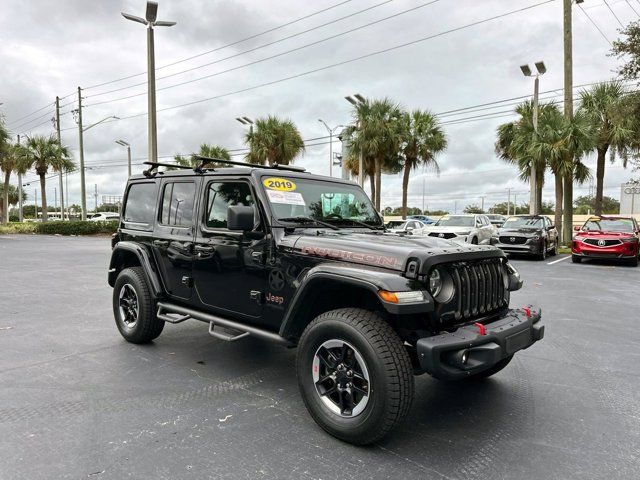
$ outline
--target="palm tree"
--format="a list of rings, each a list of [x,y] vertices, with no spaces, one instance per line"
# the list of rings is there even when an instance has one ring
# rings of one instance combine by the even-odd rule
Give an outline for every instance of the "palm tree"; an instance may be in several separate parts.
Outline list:
[[[227,149],[218,145],[212,145],[204,143],[200,145],[199,153],[195,154],[191,154],[188,158],[177,154],[174,158],[177,164],[179,165],[191,167],[199,167],[203,162],[196,156],[198,155],[204,157],[226,160],[231,160],[231,157]],[[208,162],[203,165],[206,168],[213,168],[226,165],[218,162]]]
[[[40,179],[40,183],[42,204],[42,220],[47,222],[48,216],[46,194],[46,176],[50,168],[56,172],[68,171],[73,170],[75,166],[70,158],[70,154],[68,148],[61,145],[56,138],[52,136],[36,136],[29,138],[23,151],[24,158],[30,168],[34,168]]]
[[[18,203],[19,199],[19,194],[18,188],[12,185],[8,185],[8,189],[5,189],[4,184],[0,183],[0,196],[5,197],[5,192],[8,193],[8,206],[14,205]],[[6,212],[8,217],[8,212],[0,202],[0,217]],[[26,194],[22,191],[22,200],[24,201],[26,198]]]
[[[430,166],[439,172],[439,167],[435,158],[437,154],[445,150],[447,145],[446,136],[435,115],[428,111],[415,110],[411,112],[403,112],[400,122],[402,141],[401,155],[403,159],[402,208],[402,217],[406,219],[407,207],[407,199],[409,179],[411,170],[416,168],[420,165]]]
[[[542,200],[542,191],[544,184],[544,174],[547,167],[547,151],[540,145],[544,143],[541,133],[545,130],[545,122],[552,122],[559,112],[557,106],[551,103],[539,105],[538,124],[538,133],[533,127],[533,104],[530,100],[519,104],[514,111],[521,116],[517,121],[500,125],[497,132],[498,136],[495,146],[495,150],[499,157],[509,163],[516,165],[520,173],[520,179],[526,182],[530,180],[532,165],[535,165],[537,189],[535,193],[537,211],[540,211]]]
[[[0,116],[0,171],[5,172],[5,184],[3,198],[3,214],[0,220],[5,224],[8,220],[8,184],[12,169],[10,154],[11,146],[9,141],[10,137],[9,133],[5,125],[4,118]],[[4,217],[6,212],[6,218]]]
[[[285,165],[292,163],[297,156],[305,151],[304,142],[299,131],[293,122],[287,119],[283,120],[271,115],[265,118],[260,118],[256,120],[254,127],[250,132],[246,134],[245,141],[249,146],[249,152],[245,158],[251,163],[273,166],[274,164]]]
[[[9,187],[10,177],[12,173],[25,174],[29,168],[29,164],[24,155],[24,148],[17,144],[15,145],[6,145],[3,149],[3,153],[0,157],[0,170],[4,172],[4,183],[2,203],[3,216],[2,220],[4,224],[8,224],[9,214]]]
[[[402,112],[400,106],[389,99],[385,98],[380,100],[367,100],[354,106],[353,116],[354,125],[347,127],[345,133],[350,142],[350,151],[353,156],[363,155],[363,160],[373,161],[373,174],[375,181],[372,185],[372,195],[375,207],[379,210],[381,202],[381,175],[383,171],[392,171],[399,170],[402,138],[400,123]]]
[[[626,168],[630,154],[638,152],[638,146],[636,124],[637,120],[625,114],[625,98],[627,94],[621,83],[614,81],[595,85],[590,90],[581,92],[581,101],[580,110],[589,120],[593,129],[596,141],[595,149],[597,153],[596,182],[595,215],[602,214],[603,186],[607,152],[613,162],[617,154],[622,159],[623,167]]]

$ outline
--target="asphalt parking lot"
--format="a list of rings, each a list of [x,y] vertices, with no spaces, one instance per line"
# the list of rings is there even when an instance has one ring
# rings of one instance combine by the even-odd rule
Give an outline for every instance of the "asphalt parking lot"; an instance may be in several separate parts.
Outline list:
[[[416,379],[416,397],[407,421],[379,444],[364,448],[341,443],[320,430],[308,415],[298,393],[294,369],[295,352],[252,339],[228,344],[208,336],[206,324],[195,322],[167,326],[155,343],[141,347],[124,342],[114,326],[106,276],[110,251],[108,238],[0,236],[0,479],[245,478],[335,479],[420,478],[446,479],[551,478],[637,478],[640,453],[640,333],[638,303],[640,268],[599,263],[574,265],[570,261],[513,259],[525,281],[524,288],[513,295],[512,305],[541,304],[547,337],[519,355],[503,372],[480,384],[445,383],[423,376]]]

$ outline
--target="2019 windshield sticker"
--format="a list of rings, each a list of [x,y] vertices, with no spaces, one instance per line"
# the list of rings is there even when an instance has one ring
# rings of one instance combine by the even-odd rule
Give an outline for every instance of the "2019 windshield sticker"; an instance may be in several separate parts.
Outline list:
[[[270,177],[263,180],[263,185],[269,190],[288,192],[295,191],[297,187],[295,183],[288,179],[276,177]]]
[[[354,252],[343,250],[330,248],[311,246],[302,246],[302,253],[316,256],[339,259],[342,260],[373,265],[390,268],[400,268],[402,265],[400,261],[394,257],[358,252]]]
[[[303,196],[298,192],[290,192],[282,191],[266,190],[267,195],[272,203],[293,205],[304,206],[306,205]]]

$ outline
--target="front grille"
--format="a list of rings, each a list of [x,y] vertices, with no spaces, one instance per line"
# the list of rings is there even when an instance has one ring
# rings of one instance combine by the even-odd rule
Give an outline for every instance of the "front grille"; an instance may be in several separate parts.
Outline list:
[[[592,245],[599,247],[607,247],[615,245],[618,245],[622,243],[620,240],[616,239],[609,239],[605,240],[601,239],[596,239],[588,238],[583,240],[583,242],[587,244]]]
[[[478,261],[449,264],[449,271],[452,277],[455,290],[454,303],[456,320],[467,320],[492,313],[508,304],[508,292],[506,286],[506,272],[501,259],[487,259]]]
[[[434,237],[449,239],[456,237],[456,234],[448,232],[433,232],[429,233],[429,236]]]
[[[514,236],[500,236],[499,239],[501,244],[508,244],[521,245],[526,243],[527,239],[527,237]]]

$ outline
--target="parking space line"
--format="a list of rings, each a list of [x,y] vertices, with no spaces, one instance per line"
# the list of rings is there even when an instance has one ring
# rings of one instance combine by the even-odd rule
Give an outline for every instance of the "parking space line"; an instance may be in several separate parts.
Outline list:
[[[571,257],[568,255],[564,257],[557,260],[551,261],[553,262],[548,262],[547,265],[551,265],[557,263],[558,263]]]

